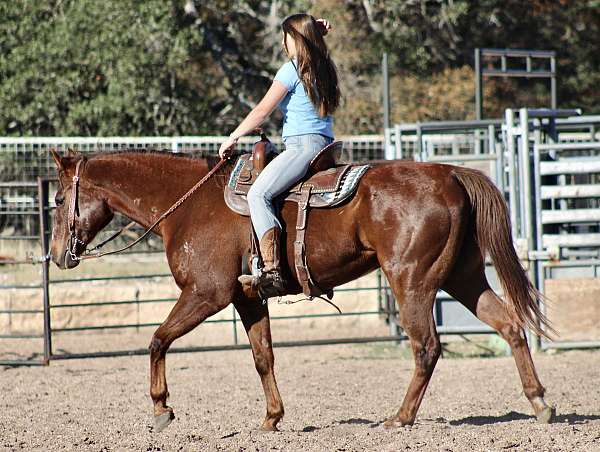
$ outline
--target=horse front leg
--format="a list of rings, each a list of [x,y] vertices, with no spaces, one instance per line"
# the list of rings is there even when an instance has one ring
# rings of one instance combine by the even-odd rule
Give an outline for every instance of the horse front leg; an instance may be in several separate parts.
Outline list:
[[[273,354],[268,305],[252,300],[246,300],[234,303],[246,330],[251,345],[256,369],[260,377],[266,399],[266,415],[260,430],[269,431],[277,431],[277,423],[283,418],[284,412],[283,404],[274,375],[274,358]]]
[[[167,351],[173,341],[189,332],[207,318],[221,310],[230,303],[231,298],[222,293],[218,298],[216,293],[200,294],[190,287],[184,287],[182,293],[166,319],[154,333],[150,346],[150,393],[154,406],[154,431],[159,432],[168,426],[174,418],[173,409],[167,405],[168,391],[165,370],[165,360]]]

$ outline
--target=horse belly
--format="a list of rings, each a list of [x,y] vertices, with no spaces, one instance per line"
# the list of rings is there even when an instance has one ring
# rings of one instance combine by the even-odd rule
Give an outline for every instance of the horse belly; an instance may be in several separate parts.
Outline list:
[[[330,288],[344,284],[378,268],[376,254],[362,242],[360,227],[358,220],[361,216],[362,206],[359,197],[355,196],[351,201],[334,208],[312,209],[308,211],[305,244],[308,266],[312,277],[322,288]],[[286,242],[287,246],[287,258],[291,273],[295,275],[294,252],[295,229],[297,210],[296,205],[286,204],[282,210],[282,216],[287,232]]]

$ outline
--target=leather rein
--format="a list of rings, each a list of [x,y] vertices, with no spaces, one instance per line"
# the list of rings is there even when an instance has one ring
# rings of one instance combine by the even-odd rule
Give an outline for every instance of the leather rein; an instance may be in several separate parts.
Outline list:
[[[104,252],[92,253],[94,251],[99,249],[107,243],[113,240],[126,230],[132,227],[137,222],[131,222],[120,230],[93,248],[78,256],[76,253],[78,244],[83,246],[88,245],[77,236],[75,225],[76,219],[79,215],[79,205],[78,201],[80,177],[81,165],[84,160],[83,158],[77,162],[74,175],[72,179],[71,196],[68,213],[68,221],[70,236],[67,251],[73,261],[79,261],[96,258],[108,255],[120,253],[134,246],[147,236],[155,227],[172,213],[182,204],[222,166],[227,160],[221,159],[206,175],[191,188],[176,202],[155,221],[143,234],[130,244],[118,249]]]

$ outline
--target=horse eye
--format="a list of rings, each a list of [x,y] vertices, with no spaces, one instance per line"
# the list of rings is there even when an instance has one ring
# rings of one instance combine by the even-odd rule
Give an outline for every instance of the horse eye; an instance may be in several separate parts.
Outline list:
[[[57,194],[55,198],[55,204],[58,206],[60,206],[64,204],[64,196]]]

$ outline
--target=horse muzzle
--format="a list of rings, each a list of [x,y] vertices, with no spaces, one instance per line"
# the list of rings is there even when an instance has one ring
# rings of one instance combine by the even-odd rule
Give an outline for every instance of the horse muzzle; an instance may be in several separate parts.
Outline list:
[[[76,258],[73,257],[72,251],[72,240],[69,238],[67,241],[65,250],[57,256],[53,253],[52,256],[52,261],[62,270],[71,269],[79,265],[80,261]]]
[[[80,261],[81,260],[74,259],[68,249],[64,253],[62,261],[63,265],[62,266],[58,266],[62,269],[70,269],[74,268],[79,265]]]

